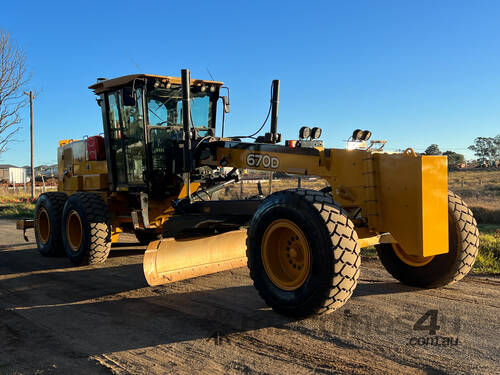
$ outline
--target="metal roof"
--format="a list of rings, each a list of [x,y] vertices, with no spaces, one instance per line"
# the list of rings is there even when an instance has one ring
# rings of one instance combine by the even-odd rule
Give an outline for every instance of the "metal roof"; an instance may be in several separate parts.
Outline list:
[[[181,84],[181,78],[179,77],[164,76],[147,74],[133,74],[110,79],[103,80],[97,82],[88,88],[92,90],[97,94],[110,90],[112,88],[121,86],[127,84],[131,82],[137,78],[155,78],[160,80],[166,83],[167,81],[173,84]],[[200,85],[204,84],[222,86],[223,82],[207,80],[201,80],[191,79],[191,85]]]

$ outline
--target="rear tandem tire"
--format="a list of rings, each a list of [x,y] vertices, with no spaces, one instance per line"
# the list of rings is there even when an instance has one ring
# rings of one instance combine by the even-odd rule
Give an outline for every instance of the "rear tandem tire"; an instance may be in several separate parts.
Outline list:
[[[407,285],[428,288],[435,288],[444,286],[460,280],[471,270],[478,252],[479,244],[479,233],[476,222],[471,211],[459,196],[449,191],[448,196],[449,228],[449,252],[429,258],[405,256],[403,249],[399,248],[399,257],[392,244],[383,244],[376,246],[379,259],[386,269],[394,278]]]
[[[61,220],[64,206],[68,196],[62,192],[49,192],[41,194],[38,198],[35,209],[35,215],[34,230],[38,249],[41,255],[51,257],[64,255],[64,249],[61,232]]]
[[[71,262],[77,265],[82,265],[103,263],[108,257],[111,247],[111,228],[107,204],[99,195],[92,193],[76,193],[69,197],[64,207],[62,223],[62,235],[66,253],[67,256]]]
[[[360,250],[353,224],[341,207],[333,201],[331,195],[318,191],[302,189],[291,189],[274,193],[265,199],[255,213],[248,231],[247,244],[248,267],[256,289],[267,304],[280,314],[295,318],[302,318],[314,314],[327,314],[343,306],[351,296],[357,284],[360,264]]]

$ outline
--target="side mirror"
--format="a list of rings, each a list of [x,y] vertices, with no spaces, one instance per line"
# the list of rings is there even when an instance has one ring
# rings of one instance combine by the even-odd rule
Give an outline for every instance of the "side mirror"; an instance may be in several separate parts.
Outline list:
[[[230,111],[230,106],[229,97],[227,96],[222,96],[223,106],[224,113],[229,113]]]
[[[122,90],[122,95],[123,105],[126,106],[135,106],[136,104],[136,99],[133,91],[131,87],[124,87]]]

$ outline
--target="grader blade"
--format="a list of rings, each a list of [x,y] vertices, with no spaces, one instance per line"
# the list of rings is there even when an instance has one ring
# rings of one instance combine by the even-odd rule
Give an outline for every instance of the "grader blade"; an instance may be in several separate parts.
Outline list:
[[[243,229],[201,238],[177,239],[170,238],[151,242],[145,252],[143,266],[146,279],[149,285],[153,286],[160,285],[231,269],[246,266],[247,262],[246,253],[246,244],[247,230]]]

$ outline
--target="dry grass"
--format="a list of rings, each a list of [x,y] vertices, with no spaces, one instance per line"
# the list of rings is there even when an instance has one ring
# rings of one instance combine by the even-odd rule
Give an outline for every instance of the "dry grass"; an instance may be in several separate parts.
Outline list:
[[[449,175],[449,189],[463,198],[467,205],[471,208],[478,223],[485,224],[500,224],[500,171],[496,170],[487,171],[483,170],[471,170],[467,171],[452,171]],[[241,199],[259,194],[258,188],[256,183],[248,182],[250,183],[238,183],[226,188],[226,190],[219,193],[217,199]],[[297,187],[298,183],[297,179],[273,180],[273,191],[277,191],[285,189]],[[326,181],[321,179],[313,180],[302,180],[302,187],[318,190],[326,186]],[[268,196],[269,190],[269,182],[262,180],[261,185],[263,194]]]
[[[455,171],[449,173],[449,188],[462,197],[471,209],[479,225],[480,233],[480,250],[473,271],[477,273],[500,273],[500,171],[471,170],[473,171]],[[0,217],[15,218],[28,218],[33,217],[34,203],[10,203],[5,200],[29,199],[29,193],[0,190]],[[239,183],[228,187],[220,192],[214,199],[241,199],[259,194],[258,185],[254,183]],[[273,191],[297,187],[298,179],[273,180]],[[301,180],[301,187],[318,190],[326,186],[326,181],[321,179],[309,180]],[[269,195],[269,181],[261,181],[261,190],[264,195]],[[366,256],[377,257],[373,249],[364,252]]]
[[[450,189],[460,196],[472,210],[478,223],[483,224],[496,224],[500,225],[500,171],[471,170],[473,171],[464,171],[451,172],[449,176],[449,183]]]
[[[221,191],[214,199],[230,200],[231,199],[244,199],[253,196],[259,195],[258,184],[251,181],[243,183],[239,183],[228,186],[225,190]],[[298,187],[298,179],[287,179],[285,180],[274,180],[272,184],[272,192]],[[313,179],[311,180],[301,180],[301,187],[304,188],[318,190],[328,185],[324,179]],[[269,193],[269,180],[262,180],[260,184],[263,195],[267,196]]]
[[[500,274],[500,171],[471,170],[473,171],[454,171],[449,173],[449,188],[464,199],[473,212],[474,216],[479,224],[480,234],[480,247],[478,256],[472,272],[478,274]],[[219,199],[239,199],[259,194],[256,183],[234,184],[219,195]],[[273,181],[273,191],[297,187],[297,179]],[[302,187],[318,190],[327,185],[324,180],[319,179],[302,181]],[[377,256],[374,248],[363,249],[363,258],[376,258]],[[262,194],[267,195],[269,191],[269,183],[262,181]]]
[[[30,197],[30,193],[26,192],[22,188],[17,190],[7,189],[0,189],[0,218],[11,218],[15,219],[26,218],[32,218],[34,214],[35,203],[31,201]],[[43,192],[37,189],[37,196]]]

